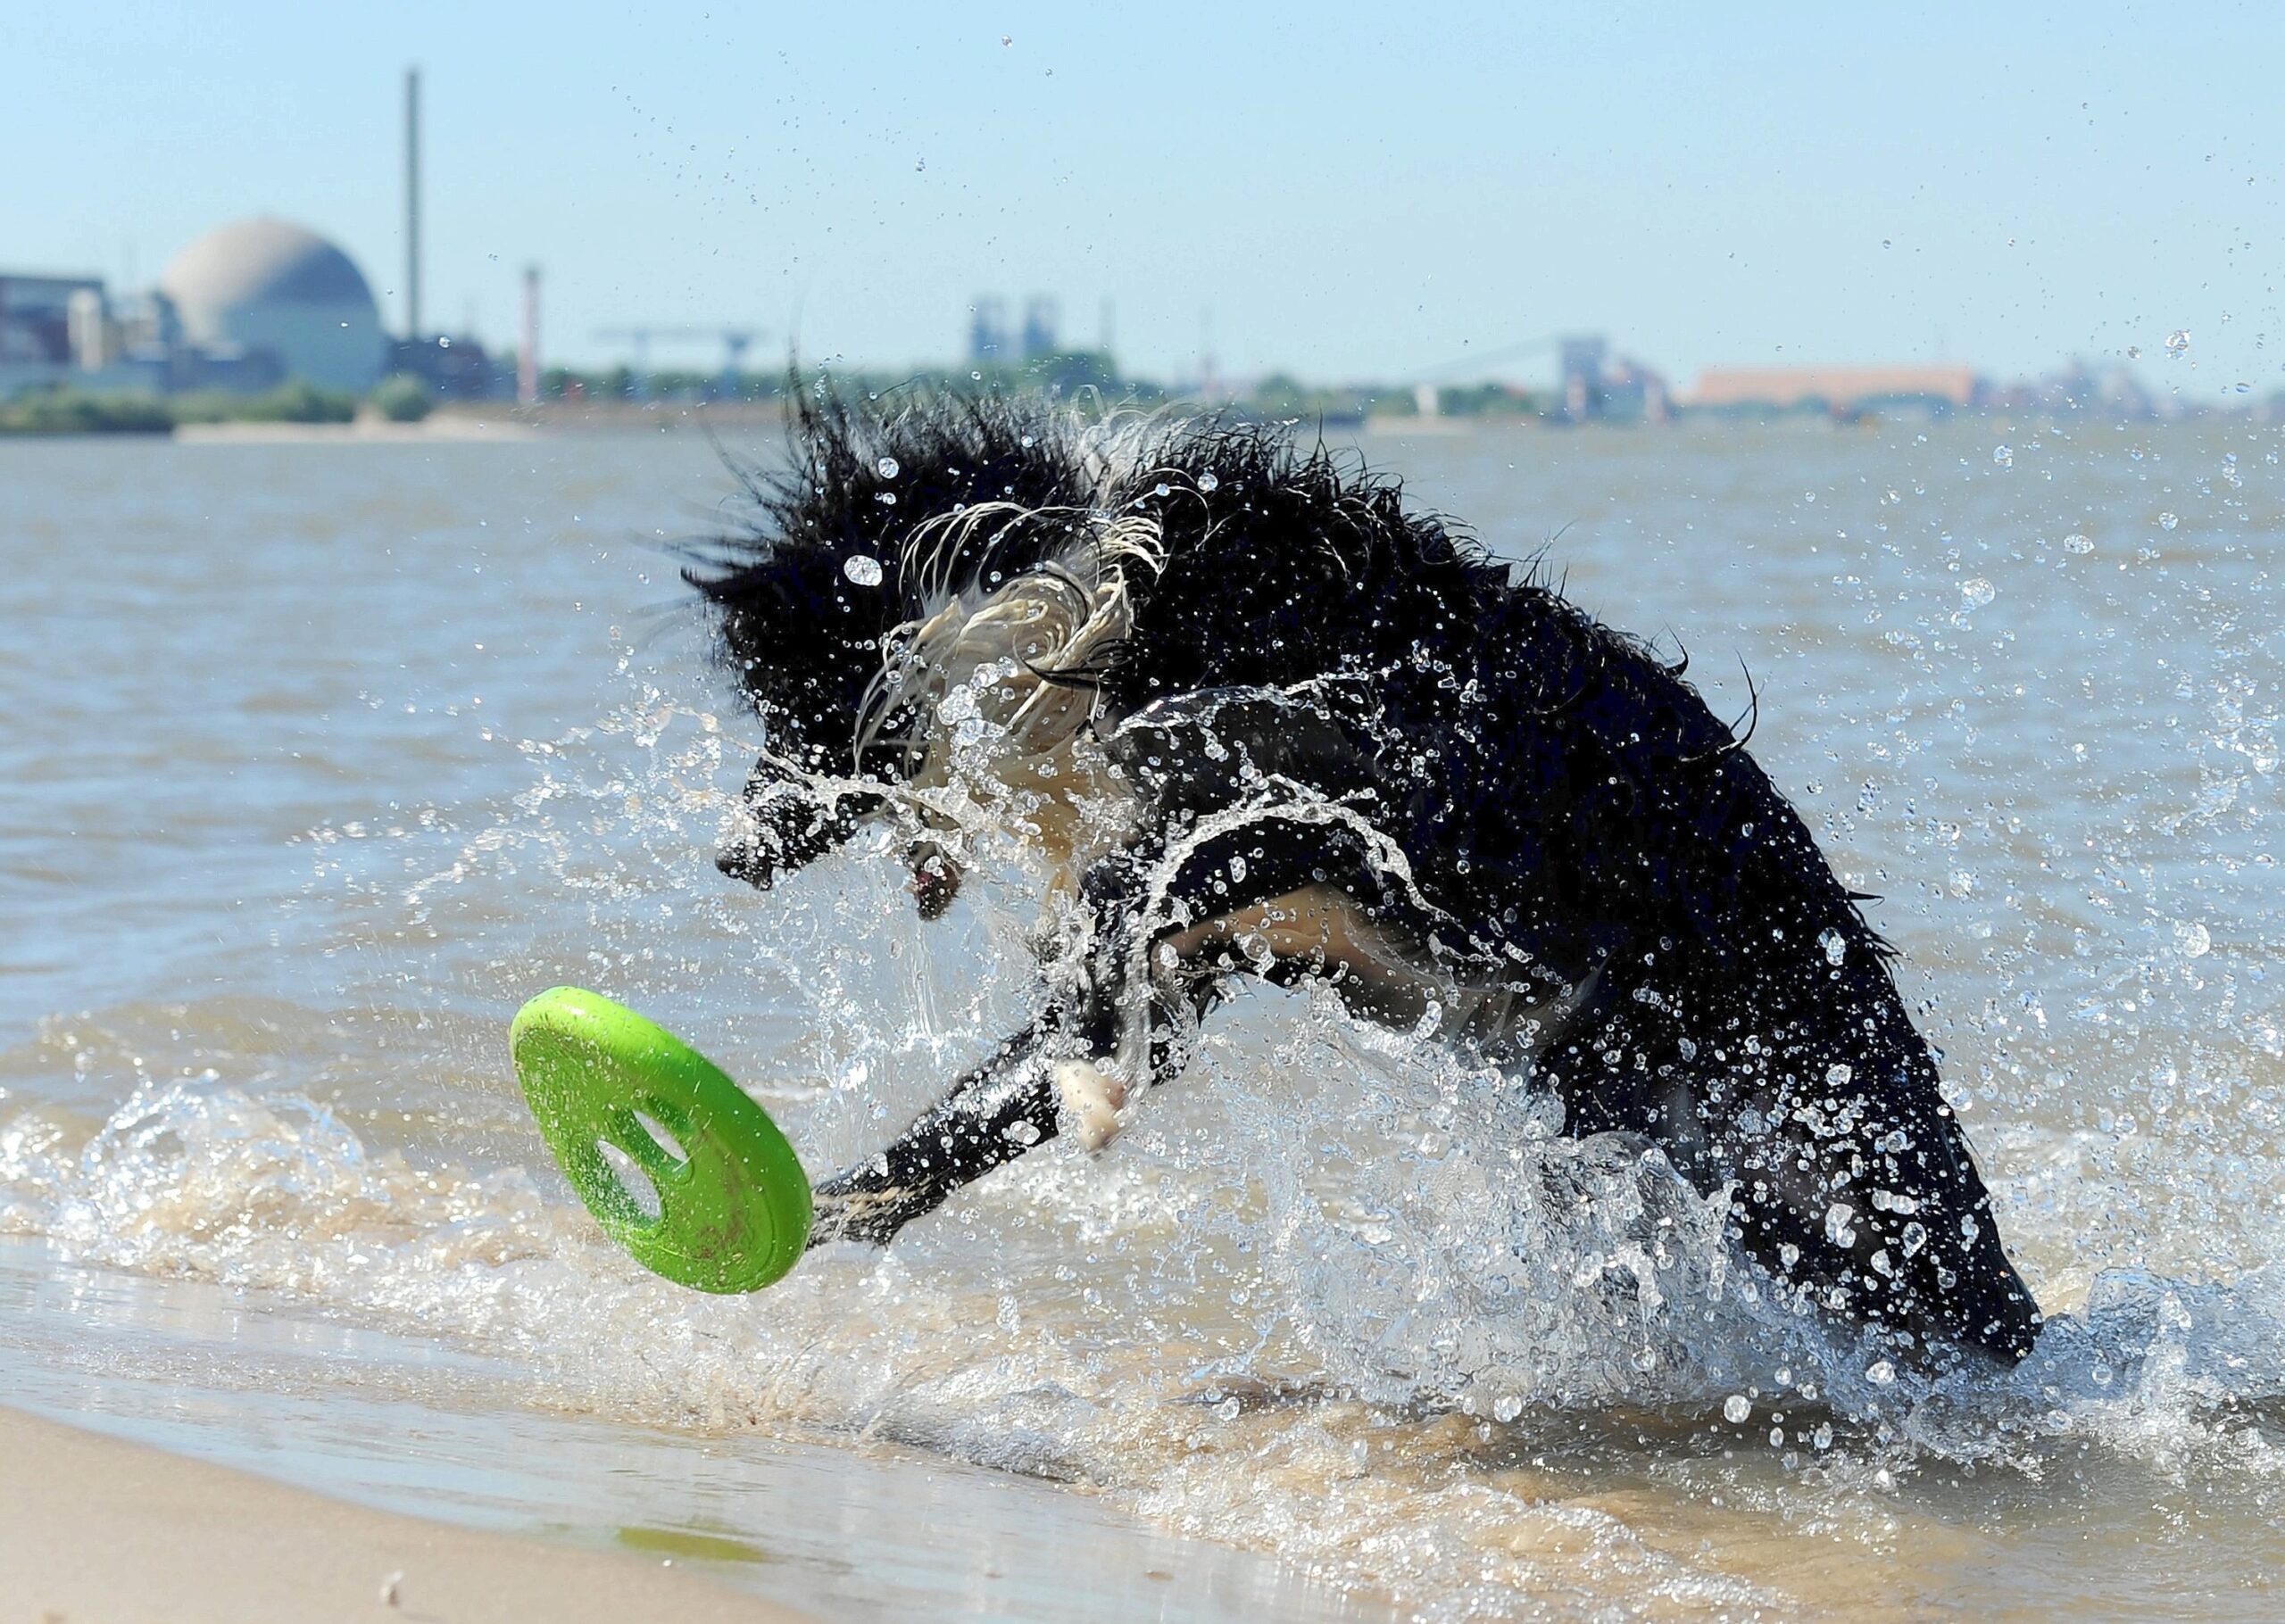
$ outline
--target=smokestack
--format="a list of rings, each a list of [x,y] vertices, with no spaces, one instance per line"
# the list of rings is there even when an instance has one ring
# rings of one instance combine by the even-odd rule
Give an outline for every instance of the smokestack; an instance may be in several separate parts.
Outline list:
[[[536,404],[539,397],[539,377],[540,270],[536,265],[528,266],[525,271],[521,338],[518,356],[518,400],[525,405]]]
[[[423,336],[420,275],[420,69],[410,66],[405,73],[404,132],[405,141],[405,220],[408,339],[418,341]]]

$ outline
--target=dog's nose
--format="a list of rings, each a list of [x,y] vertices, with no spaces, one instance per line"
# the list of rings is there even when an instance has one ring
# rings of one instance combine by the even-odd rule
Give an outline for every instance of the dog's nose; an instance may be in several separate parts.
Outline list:
[[[726,876],[746,882],[760,890],[769,890],[777,878],[777,866],[762,858],[758,842],[751,841],[734,841],[725,843],[718,851],[715,859],[716,868]]]

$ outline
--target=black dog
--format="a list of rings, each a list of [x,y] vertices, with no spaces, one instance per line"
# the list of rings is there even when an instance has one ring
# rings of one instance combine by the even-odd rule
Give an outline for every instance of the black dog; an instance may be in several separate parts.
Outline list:
[[[943,398],[878,411],[810,399],[797,411],[791,471],[753,485],[763,519],[687,576],[718,610],[726,658],[760,712],[769,741],[720,866],[764,888],[884,816],[902,826],[922,916],[950,904],[976,830],[1014,833],[1055,867],[1058,926],[1044,937],[1043,1013],[876,1158],[819,1186],[819,1234],[882,1241],[960,1187],[1068,1126],[1094,1148],[1115,1132],[1134,1093],[1180,1073],[1199,1020],[1235,974],[1329,979],[1354,1010],[1531,1071],[1563,1104],[1566,1132],[1642,1135],[1700,1192],[1729,1191],[1733,1236],[1788,1296],[1890,1331],[1930,1367],[1976,1348],[2010,1363],[2030,1350],[2040,1315],[1998,1242],[1985,1188],[1890,976],[1890,957],[1782,796],[1686,682],[1641,642],[1605,627],[1439,518],[1405,510],[1399,488],[1264,427],[1213,421],[1084,424],[1060,408]]]

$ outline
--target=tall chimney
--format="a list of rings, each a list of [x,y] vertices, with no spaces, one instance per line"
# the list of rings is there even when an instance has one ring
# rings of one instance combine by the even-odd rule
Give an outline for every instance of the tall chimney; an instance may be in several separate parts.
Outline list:
[[[405,73],[405,208],[406,272],[408,339],[417,342],[422,337],[420,172],[420,69],[410,66]]]
[[[540,269],[536,264],[525,269],[521,337],[518,356],[518,398],[519,402],[530,406],[539,400]]]

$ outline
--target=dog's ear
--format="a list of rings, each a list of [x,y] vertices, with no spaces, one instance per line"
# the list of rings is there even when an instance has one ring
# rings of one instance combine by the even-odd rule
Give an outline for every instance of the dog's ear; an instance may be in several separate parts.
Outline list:
[[[854,835],[864,818],[885,804],[880,795],[818,783],[794,775],[769,758],[763,758],[751,775],[717,857],[717,867],[725,874],[768,891],[781,879],[832,851]]]

